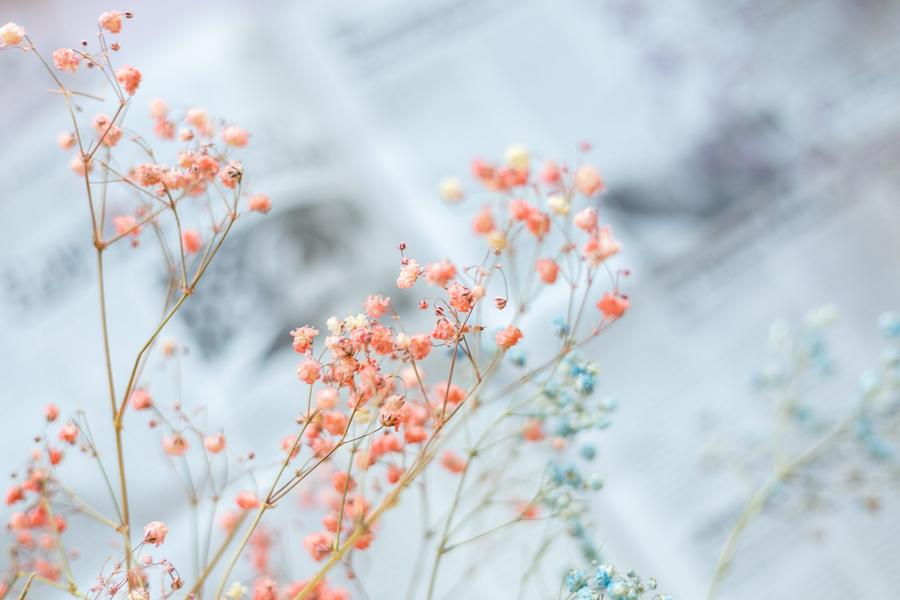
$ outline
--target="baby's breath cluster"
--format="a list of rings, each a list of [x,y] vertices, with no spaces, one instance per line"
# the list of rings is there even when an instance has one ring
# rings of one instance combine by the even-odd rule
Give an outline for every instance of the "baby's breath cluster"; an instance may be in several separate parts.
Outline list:
[[[603,564],[592,563],[588,569],[572,569],[566,574],[564,582],[565,588],[568,593],[566,600],[672,600],[671,596],[656,593],[657,583],[655,579],[650,578],[645,581],[633,571],[622,573],[614,566]]]

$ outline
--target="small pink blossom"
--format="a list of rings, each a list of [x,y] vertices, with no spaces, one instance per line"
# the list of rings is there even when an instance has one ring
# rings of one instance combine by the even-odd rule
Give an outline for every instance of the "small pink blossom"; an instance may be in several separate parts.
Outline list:
[[[371,318],[378,318],[382,316],[390,309],[391,303],[390,298],[377,293],[376,295],[369,295],[366,300],[365,305],[366,314]]]
[[[158,98],[151,101],[149,105],[149,113],[151,117],[158,120],[165,119],[168,113],[168,107],[164,100]]]
[[[228,126],[223,129],[221,135],[222,139],[227,145],[235,147],[242,147],[247,145],[249,137],[249,132],[245,129],[235,126]]]
[[[258,212],[264,214],[268,213],[271,209],[272,203],[268,195],[264,194],[255,194],[248,199],[248,207],[250,211]]]
[[[553,284],[557,280],[559,269],[558,264],[553,259],[547,258],[543,258],[536,261],[535,266],[540,278],[544,283]]]
[[[427,357],[431,350],[431,340],[427,334],[416,334],[409,338],[409,349],[410,353],[415,360],[422,360]]]
[[[203,244],[202,238],[199,232],[194,229],[185,229],[182,234],[182,243],[185,251],[189,254],[193,254],[198,252],[202,248]]]
[[[425,279],[430,283],[442,287],[446,286],[456,275],[457,271],[455,266],[447,258],[440,261],[427,265],[425,269]]]
[[[452,450],[446,450],[441,458],[441,465],[449,471],[455,474],[461,473],[466,467],[466,461]]]
[[[136,410],[142,410],[149,409],[152,405],[152,398],[148,391],[141,388],[133,390],[130,396],[130,402],[132,407]]]
[[[211,453],[216,454],[220,453],[225,448],[226,444],[225,436],[219,432],[219,434],[206,436],[204,439],[204,448]]]
[[[59,409],[56,405],[51,403],[46,406],[44,410],[44,415],[47,422],[54,422],[58,417],[60,413]]]
[[[605,185],[598,171],[595,167],[588,165],[583,165],[576,171],[574,180],[575,186],[578,191],[586,196],[591,197],[604,190]]]
[[[485,206],[476,216],[473,221],[473,229],[476,234],[486,235],[492,232],[495,228],[495,221],[489,206]]]
[[[257,495],[249,491],[242,491],[237,494],[235,500],[236,504],[243,510],[248,510],[260,507],[260,501]]]
[[[129,66],[125,66],[116,71],[116,79],[124,88],[129,95],[134,95],[140,85],[142,77],[140,71],[133,67]]]
[[[56,68],[63,71],[75,72],[80,62],[80,57],[72,50],[68,48],[59,48],[52,53],[52,59]]]
[[[316,397],[317,405],[320,409],[327,410],[334,408],[336,406],[338,398],[338,391],[335,389],[330,387],[326,387],[319,390]]]
[[[60,430],[58,435],[59,439],[74,446],[79,434],[79,428],[75,424],[70,422],[64,425]]]
[[[74,147],[76,139],[73,133],[69,132],[61,132],[57,137],[57,144],[60,149],[64,150],[68,150]]]
[[[509,325],[503,330],[497,333],[495,337],[495,340],[499,348],[506,350],[518,343],[518,342],[523,336],[521,330],[517,327],[513,325]]]
[[[321,364],[312,359],[308,359],[300,364],[297,370],[297,374],[300,379],[310,385],[319,379],[321,375]]]
[[[582,248],[582,255],[591,266],[597,266],[611,256],[615,255],[620,249],[620,245],[612,236],[608,229],[602,228],[589,239]]]
[[[474,306],[476,298],[472,290],[457,282],[449,286],[448,290],[450,306],[461,312],[469,312]]]
[[[93,168],[93,160],[89,160],[86,165],[81,155],[75,155],[70,162],[70,167],[77,175],[83,176],[87,173],[91,172]]]
[[[403,289],[407,289],[412,287],[421,273],[421,268],[415,260],[410,259],[402,266],[400,274],[397,279],[397,287]]]
[[[332,545],[332,536],[325,532],[316,532],[306,536],[303,543],[305,548],[307,549],[314,560],[318,561],[322,560],[331,553]]]
[[[111,33],[116,34],[120,33],[122,26],[122,13],[114,11],[102,13],[99,18],[98,21],[100,27]]]
[[[309,326],[305,326],[293,329],[290,333],[293,338],[293,347],[295,351],[302,354],[305,353],[311,349],[314,338],[319,335],[319,331]]]
[[[178,433],[173,434],[175,435],[163,437],[162,446],[165,453],[171,456],[181,456],[185,454],[188,449],[188,444],[186,439]]]
[[[11,46],[17,46],[24,39],[26,32],[24,28],[12,22],[8,22],[0,28],[0,48]]]
[[[238,161],[231,160],[219,174],[220,179],[225,187],[233,190],[241,180],[243,176],[243,165]]]
[[[152,544],[157,547],[164,543],[168,530],[167,526],[161,521],[153,521],[146,525],[144,529],[144,543]]]
[[[620,318],[628,308],[630,303],[627,297],[616,293],[605,293],[597,303],[598,308],[606,318]]]
[[[598,221],[597,211],[593,207],[589,207],[582,210],[576,214],[573,220],[575,225],[586,232],[591,233],[597,229]]]

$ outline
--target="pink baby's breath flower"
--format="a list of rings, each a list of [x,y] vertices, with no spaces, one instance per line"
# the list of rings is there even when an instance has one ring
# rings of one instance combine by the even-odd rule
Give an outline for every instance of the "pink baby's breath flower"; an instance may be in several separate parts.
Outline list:
[[[194,229],[185,229],[182,234],[182,243],[186,252],[190,254],[196,253],[202,248],[203,244],[202,238],[199,232]]]
[[[469,312],[473,307],[476,299],[471,289],[457,282],[455,282],[448,287],[449,301],[450,306],[461,312]]]
[[[514,199],[509,201],[509,210],[511,218],[517,221],[526,221],[537,209],[526,201],[527,200],[518,199]]]
[[[58,417],[60,413],[59,409],[56,405],[51,403],[46,406],[44,410],[44,415],[47,422],[54,422]]]
[[[59,439],[74,446],[79,434],[79,428],[75,424],[70,422],[64,425],[60,430],[58,435]]]
[[[9,506],[24,499],[25,497],[24,492],[21,486],[17,485],[13,485],[8,491],[6,497],[6,504]]]
[[[527,228],[533,235],[539,239],[541,239],[549,232],[551,223],[549,215],[545,213],[536,210],[530,214],[525,222]]]
[[[432,263],[426,266],[425,271],[425,279],[430,283],[442,287],[446,286],[456,275],[456,267],[448,259],[444,259],[436,263]]]
[[[257,495],[249,491],[240,491],[237,495],[235,499],[236,504],[243,510],[248,510],[260,507],[260,501]]]
[[[122,13],[114,11],[106,12],[101,14],[98,20],[99,26],[103,29],[111,33],[116,34],[120,33],[122,26]]]
[[[240,515],[237,511],[228,509],[230,510],[225,510],[219,519],[219,525],[224,531],[231,532],[238,523],[240,519]]]
[[[590,265],[594,266],[598,265],[611,256],[615,255],[619,251],[620,247],[618,243],[612,236],[608,229],[602,227],[596,234],[592,235],[582,248],[582,255],[587,260]]]
[[[211,130],[208,112],[204,108],[196,107],[188,110],[185,117],[185,122],[202,133],[205,133]]]
[[[421,268],[415,260],[410,259],[402,266],[400,274],[397,279],[397,287],[403,289],[407,289],[412,287],[421,273]]]
[[[319,335],[319,331],[309,326],[305,326],[294,329],[290,333],[293,338],[293,347],[296,352],[303,354],[310,350],[315,337]]]
[[[595,167],[588,165],[583,165],[576,171],[574,180],[575,186],[578,191],[586,196],[591,197],[604,190],[605,185],[598,171]]]
[[[517,327],[513,325],[509,325],[503,330],[497,333],[495,337],[495,340],[499,348],[506,350],[515,345],[523,336],[521,330]]]
[[[591,207],[589,207],[582,210],[576,214],[573,220],[574,224],[581,229],[589,233],[593,232],[597,229],[598,219],[597,213],[595,209]]]
[[[226,447],[226,441],[223,434],[219,433],[220,434],[206,436],[204,439],[204,448],[211,453],[216,454],[220,453]]]
[[[164,543],[168,530],[167,526],[161,521],[153,521],[146,525],[144,529],[144,543],[152,544],[157,547]]]
[[[162,442],[162,446],[165,453],[171,456],[181,456],[185,454],[189,447],[186,439],[178,433],[171,436],[164,436]]]
[[[116,79],[124,88],[129,95],[134,95],[140,85],[142,77],[140,71],[133,67],[129,66],[125,66],[116,71]]]
[[[158,98],[151,101],[149,105],[149,113],[152,118],[157,119],[165,119],[168,113],[168,106],[164,100]]]
[[[320,409],[327,410],[332,409],[336,406],[338,398],[338,391],[335,389],[330,387],[326,387],[319,390],[316,397],[317,405]]]
[[[93,168],[93,162],[91,159],[86,165],[81,155],[75,155],[70,162],[70,167],[77,175],[83,176],[87,173],[91,172]]]
[[[250,211],[258,212],[264,214],[268,213],[271,209],[272,203],[268,195],[264,194],[255,194],[248,199],[248,207]]]
[[[559,268],[557,263],[553,259],[547,258],[543,258],[536,261],[535,266],[540,278],[544,283],[553,284],[557,279]]]
[[[225,187],[233,190],[241,180],[243,176],[243,167],[241,162],[232,160],[226,166],[219,174],[220,179]]]
[[[12,22],[8,22],[0,28],[0,48],[11,46],[17,46],[24,39],[26,32],[24,28]]]
[[[319,379],[321,375],[321,364],[312,359],[308,359],[300,364],[297,370],[297,374],[300,379],[310,385]]]
[[[522,435],[525,440],[535,442],[543,440],[545,436],[541,421],[537,419],[531,419],[525,423],[522,433]]]
[[[306,536],[303,543],[305,548],[307,549],[314,560],[320,561],[331,553],[332,543],[332,536],[325,532],[316,532]]]
[[[130,235],[132,238],[132,246],[138,246],[138,239],[141,233],[141,229],[135,217],[131,215],[121,215],[113,218],[113,222],[117,235]]]
[[[384,296],[380,294],[370,295],[366,298],[365,306],[366,314],[371,318],[378,318],[384,315],[389,309],[391,305],[390,298]]]
[[[605,318],[620,318],[628,308],[630,303],[627,297],[616,293],[605,293],[597,303],[598,308],[603,314]]]
[[[114,147],[120,140],[123,134],[121,129],[112,124],[111,119],[106,115],[100,114],[95,117],[92,123],[97,134],[102,137],[103,143],[109,147]]]
[[[130,402],[132,407],[136,410],[142,410],[149,409],[152,405],[152,397],[145,389],[139,388],[133,391],[130,396]]]
[[[461,473],[466,467],[466,461],[452,450],[446,450],[441,458],[441,465],[449,471],[456,474]]]
[[[68,150],[74,147],[76,140],[75,136],[70,132],[61,132],[57,137],[57,144],[60,149],[64,150]]]
[[[52,59],[56,68],[63,71],[75,72],[80,62],[80,57],[72,50],[68,48],[59,48],[52,53]]]
[[[235,126],[228,126],[223,129],[221,135],[222,139],[227,145],[235,147],[243,147],[248,144],[249,136],[249,132],[245,129]]]
[[[485,206],[475,217],[473,221],[473,229],[476,234],[486,235],[493,231],[495,227],[495,221],[492,213],[489,207]]]
[[[551,160],[547,160],[541,168],[539,175],[540,179],[546,184],[551,185],[555,185],[559,183],[561,176],[560,170],[557,164]]]
[[[427,357],[431,350],[431,340],[427,334],[416,334],[409,338],[409,349],[410,353],[415,360],[422,360]]]

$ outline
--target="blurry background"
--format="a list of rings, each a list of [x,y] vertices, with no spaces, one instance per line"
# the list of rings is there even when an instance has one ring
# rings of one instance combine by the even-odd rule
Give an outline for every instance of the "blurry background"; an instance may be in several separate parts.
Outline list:
[[[855,374],[875,361],[879,346],[874,320],[882,310],[900,307],[900,4],[875,0],[583,0],[502,2],[494,0],[291,2],[158,2],[116,7],[92,0],[77,2],[1,1],[0,21],[18,21],[44,50],[77,45],[104,9],[131,9],[137,14],[122,37],[123,53],[146,76],[136,105],[161,95],[173,106],[203,105],[254,132],[245,160],[251,186],[272,196],[275,208],[268,218],[243,220],[210,279],[168,333],[192,349],[182,393],[209,407],[228,432],[245,431],[245,446],[265,446],[284,415],[264,410],[296,392],[287,333],[295,325],[357,310],[358,299],[375,289],[389,290],[397,268],[396,243],[406,241],[419,259],[478,254],[467,224],[477,205],[442,206],[435,183],[448,173],[466,176],[471,156],[500,157],[508,143],[525,143],[535,156],[574,160],[578,141],[588,140],[609,187],[600,214],[622,240],[633,312],[590,352],[601,365],[605,391],[615,393],[623,408],[602,442],[598,469],[608,483],[596,508],[604,542],[617,563],[657,577],[665,590],[682,599],[701,598],[725,536],[767,467],[745,479],[703,461],[721,438],[750,452],[771,430],[771,409],[751,393],[749,380],[764,360],[768,323],[778,318],[797,319],[822,303],[834,303],[842,315],[834,335],[839,368],[824,404],[838,412],[855,394]],[[105,419],[93,269],[80,189],[53,142],[67,118],[39,68],[16,53],[0,52],[0,208],[0,329],[4,349],[0,465],[8,471],[19,465],[40,407],[50,400]],[[799,520],[794,514],[763,519],[748,533],[722,598],[835,598],[892,596],[900,583],[900,512],[896,493],[873,516],[851,503],[836,503]],[[145,274],[157,266],[155,257],[122,249],[110,279],[130,282],[111,291],[112,319],[146,329],[155,320],[159,290]],[[141,494],[162,495],[165,474],[148,473]],[[141,335],[119,329],[113,347],[131,349]]]

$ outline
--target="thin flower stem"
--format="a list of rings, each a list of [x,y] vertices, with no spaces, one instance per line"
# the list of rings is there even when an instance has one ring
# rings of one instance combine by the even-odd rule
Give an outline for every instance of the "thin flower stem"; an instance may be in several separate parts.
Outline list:
[[[848,417],[833,429],[806,450],[784,465],[767,479],[757,490],[748,502],[728,536],[715,566],[707,595],[707,600],[712,600],[716,597],[724,575],[730,566],[732,561],[738,540],[755,515],[759,513],[770,495],[771,490],[778,484],[789,478],[796,470],[818,457],[822,452],[828,449],[846,433],[856,416],[855,414]]]

